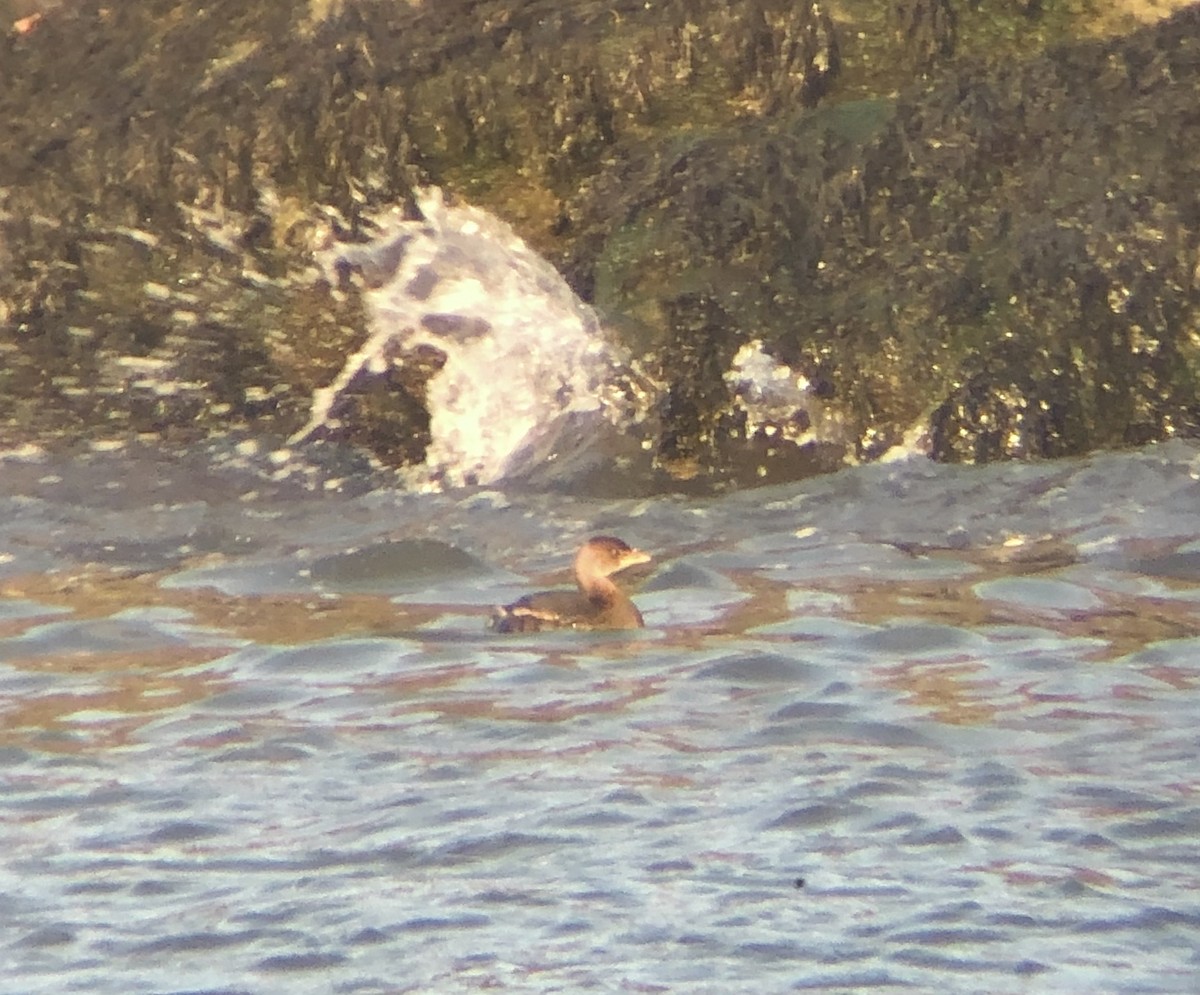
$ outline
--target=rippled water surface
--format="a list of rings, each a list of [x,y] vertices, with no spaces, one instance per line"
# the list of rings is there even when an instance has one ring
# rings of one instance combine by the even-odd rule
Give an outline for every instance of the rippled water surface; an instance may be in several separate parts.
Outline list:
[[[9,459],[0,464],[0,804],[3,989],[16,992],[847,991],[885,987],[934,992],[1194,992],[1200,968],[1200,768],[1197,764],[1200,663],[1200,449],[1179,444],[1076,462],[966,470],[911,463],[853,469],[819,480],[714,498],[602,502],[487,492],[414,498],[385,488],[301,488],[193,460],[107,452],[83,460]],[[483,626],[490,606],[559,581],[575,544],[596,532],[615,533],[656,555],[633,583],[649,628],[636,634],[493,636]]]

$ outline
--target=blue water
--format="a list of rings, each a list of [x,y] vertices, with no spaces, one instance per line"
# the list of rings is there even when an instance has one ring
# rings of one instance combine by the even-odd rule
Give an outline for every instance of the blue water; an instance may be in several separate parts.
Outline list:
[[[69,461],[6,461],[0,483],[0,804],[1,990],[22,993],[616,991],[1194,992],[1198,969],[1200,786],[1196,768],[1200,665],[1199,448],[1180,443],[1072,462],[970,469],[909,462],[715,498],[594,501],[486,491],[415,497],[364,482],[312,489],[134,450]],[[655,554],[654,566],[632,580],[648,629],[634,634],[492,635],[483,625],[491,604],[565,580],[571,549],[589,533],[616,533]]]

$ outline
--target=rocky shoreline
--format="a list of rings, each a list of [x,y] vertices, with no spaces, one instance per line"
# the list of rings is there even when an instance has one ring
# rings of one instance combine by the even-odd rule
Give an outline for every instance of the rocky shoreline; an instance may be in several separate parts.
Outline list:
[[[786,425],[750,424],[726,377],[737,350],[757,340],[841,419],[845,459],[872,459],[911,438],[936,458],[956,461],[1055,456],[1195,434],[1200,423],[1200,115],[1200,6],[1108,38],[1029,0],[849,2],[839,7],[765,0],[733,6],[702,0],[482,3],[209,4],[198,10],[165,0],[133,5],[67,4],[0,39],[0,122],[0,444],[57,446],[132,435],[180,445],[236,429],[283,441],[307,421],[312,396],[368,337],[360,294],[317,279],[313,257],[336,240],[365,240],[372,216],[432,184],[500,216],[559,268],[663,389],[653,449],[667,475],[723,479],[750,451],[769,476],[799,466]],[[422,365],[408,364],[365,391],[341,438],[393,466],[420,463],[429,441]]]

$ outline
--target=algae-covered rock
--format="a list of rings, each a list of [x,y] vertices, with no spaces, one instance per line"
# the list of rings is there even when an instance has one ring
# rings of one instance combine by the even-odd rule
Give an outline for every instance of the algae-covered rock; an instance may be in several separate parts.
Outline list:
[[[636,2],[402,2],[242,4],[224,0],[198,7],[168,0],[114,6],[80,0],[0,38],[0,113],[8,140],[0,145],[0,347],[0,431],[8,441],[58,442],[143,432],[185,441],[240,427],[281,440],[305,422],[313,390],[328,383],[369,334],[355,287],[332,286],[315,270],[314,255],[336,241],[369,238],[372,215],[410,200],[415,184],[433,181],[509,211],[536,244],[550,252],[561,215],[560,200],[605,168],[612,149],[655,132],[777,103],[815,103],[837,67],[829,20],[809,5],[767,0],[738,5],[682,0],[652,6]],[[419,462],[428,439],[428,413],[422,410],[423,379],[439,362],[431,357],[365,389],[345,435],[391,463]]]
[[[612,311],[635,316],[647,347],[658,351],[669,374],[672,421],[698,442],[721,410],[718,368],[738,344],[753,338],[821,390],[824,401],[840,413],[857,456],[870,459],[925,425],[926,449],[939,458],[960,460],[1059,455],[1195,432],[1197,419],[1198,235],[1200,157],[1179,150],[1200,150],[1200,11],[1195,8],[1117,41],[1076,43],[1021,60],[965,66],[895,100],[875,98],[745,124],[684,143],[674,140],[614,172],[592,206],[598,236],[570,266],[575,279]],[[677,301],[699,293],[712,320],[680,322]],[[614,227],[599,220],[617,202]],[[694,352],[714,362],[687,361]]]
[[[498,215],[555,264],[621,341],[642,387],[647,450],[675,475],[762,479],[872,456],[924,432],[926,450],[945,460],[1062,454],[1195,432],[1200,143],[1200,14],[1194,6],[1165,21],[1102,40],[1087,27],[1088,4],[847,0],[835,8],[787,0],[662,0],[438,0],[184,4],[173,0],[114,5],[85,0],[56,6],[0,36],[0,441],[52,444],[141,434],[184,443],[237,429],[281,442],[307,423],[314,398],[372,336],[362,273],[333,280],[315,262],[338,243],[367,243],[380,217],[432,183]],[[356,386],[339,438],[397,466],[421,462],[431,442],[427,389],[445,357],[421,353]],[[779,381],[764,416],[750,370]]]

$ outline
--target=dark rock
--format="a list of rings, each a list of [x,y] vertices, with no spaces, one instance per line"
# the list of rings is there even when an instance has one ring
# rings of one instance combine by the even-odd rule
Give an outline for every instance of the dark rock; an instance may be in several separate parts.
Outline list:
[[[891,20],[836,25],[815,5],[784,0],[668,0],[346,2],[317,19],[308,5],[84,0],[50,9],[31,29],[0,36],[0,123],[0,443],[58,443],[138,432],[182,442],[240,428],[283,440],[306,421],[313,389],[328,383],[366,336],[360,290],[386,274],[346,270],[337,287],[312,278],[312,254],[332,241],[368,239],[374,213],[409,201],[416,185],[436,182],[506,217],[596,303],[662,389],[655,425],[661,462],[723,473],[740,459],[800,467],[794,453],[752,437],[723,377],[738,348],[754,339],[809,383],[857,457],[874,457],[915,427],[926,429],[932,454],[953,461],[1072,453],[1196,432],[1200,411],[1196,335],[1200,292],[1200,7],[1117,39],[1068,41],[1049,51],[1025,42],[1067,19],[1026,0],[952,8],[945,0],[895,0]],[[345,394],[345,437],[397,465],[420,461],[429,437],[423,386],[444,357],[429,355]],[[1019,40],[1007,47],[977,33],[999,22]]]
[[[954,54],[957,33],[957,15],[950,0],[893,0],[891,7],[892,22],[909,59],[918,67],[925,67]]]
[[[1200,160],[1177,150],[1200,148],[1200,8],[1193,7],[1160,24],[1115,41],[1077,43],[1028,59],[968,66],[900,99],[853,102],[789,118],[781,115],[666,148],[615,170],[594,195],[617,220],[595,244],[582,237],[568,273],[610,310],[643,314],[645,341],[661,349],[667,379],[683,369],[669,396],[704,406],[720,394],[714,371],[679,361],[671,330],[680,293],[703,287],[710,313],[724,312],[726,329],[708,327],[702,334],[727,356],[731,343],[760,335],[774,354],[816,384],[845,419],[859,458],[875,456],[925,421],[932,455],[953,460],[1060,455],[1196,432],[1199,409],[1196,327],[1200,290],[1197,225]],[[714,421],[683,403],[666,411],[666,436],[679,424],[685,436]],[[659,297],[658,317],[644,302]]]

